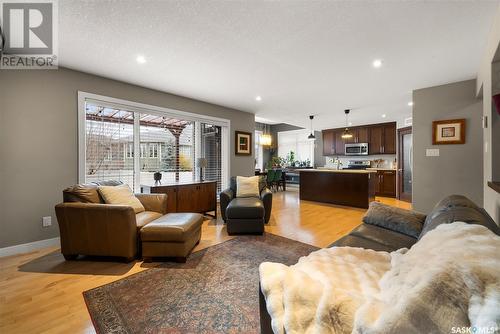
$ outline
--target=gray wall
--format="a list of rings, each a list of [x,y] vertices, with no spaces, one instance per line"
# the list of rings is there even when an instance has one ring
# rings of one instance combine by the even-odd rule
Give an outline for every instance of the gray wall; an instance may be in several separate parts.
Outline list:
[[[62,189],[77,182],[77,90],[205,115],[229,119],[231,123],[231,151],[230,166],[232,175],[253,175],[254,169],[253,157],[234,156],[234,131],[238,130],[250,132],[254,132],[254,115],[207,103],[71,70],[59,69],[60,70],[0,71],[0,169],[1,195],[0,248],[13,245],[51,238],[58,236],[58,229],[53,206],[62,200]],[[53,225],[48,228],[42,228],[41,216],[53,216]]]
[[[413,206],[416,211],[429,212],[440,199],[451,194],[461,194],[467,196],[478,205],[483,206],[483,157],[482,152],[483,134],[481,122],[482,110],[482,101],[475,98],[475,80],[470,80],[439,86],[416,90],[413,93],[413,187]],[[437,120],[456,119],[459,118],[466,118],[466,143],[462,145],[432,145],[432,121]],[[427,157],[425,151],[430,148],[440,150],[440,157]]]

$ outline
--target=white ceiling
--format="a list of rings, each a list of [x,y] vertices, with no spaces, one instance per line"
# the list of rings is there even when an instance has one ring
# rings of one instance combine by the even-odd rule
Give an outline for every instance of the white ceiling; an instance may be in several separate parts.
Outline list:
[[[206,1],[59,1],[60,65],[152,88],[251,112],[264,119],[309,127],[308,115],[315,114],[315,129],[321,129],[344,125],[344,108],[352,108],[351,119],[353,125],[390,120],[400,120],[411,115],[411,107],[406,106],[414,89],[475,78],[498,1],[400,1]],[[375,70],[371,64],[376,57],[383,60],[383,67]],[[141,65],[136,62],[137,55],[145,55],[147,62]],[[261,102],[254,101],[257,95],[263,96]]]

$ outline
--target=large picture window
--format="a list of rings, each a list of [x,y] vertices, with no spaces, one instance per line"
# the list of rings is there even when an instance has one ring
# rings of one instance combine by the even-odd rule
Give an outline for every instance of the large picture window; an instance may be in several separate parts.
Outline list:
[[[309,160],[312,164],[314,161],[314,147],[315,143],[307,138],[310,132],[311,131],[305,130],[291,130],[293,131],[278,132],[278,155],[279,157],[287,159],[292,151],[294,156],[295,161],[299,161],[300,162]]]
[[[192,114],[79,92],[79,174],[80,182],[88,182],[112,179],[123,181],[138,193],[141,185],[150,185],[154,183],[154,173],[162,172],[162,184],[183,183],[199,180],[199,170],[196,165],[196,159],[202,157],[208,159],[208,166],[204,172],[204,179],[217,181],[218,193],[227,186],[229,175],[228,156],[229,150],[227,137],[229,133],[229,121],[220,119],[205,118]]]

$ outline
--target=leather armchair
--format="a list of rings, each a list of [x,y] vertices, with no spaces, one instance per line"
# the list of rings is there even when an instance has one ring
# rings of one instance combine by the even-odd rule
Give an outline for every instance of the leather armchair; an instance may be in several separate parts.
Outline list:
[[[233,176],[231,179],[231,186],[220,193],[220,205],[222,217],[225,222],[227,219],[226,214],[226,210],[230,202],[235,198],[236,194],[236,184],[235,179]],[[261,182],[260,184],[261,191],[259,199],[263,202],[264,207],[265,211],[264,222],[267,224],[270,220],[272,208],[272,192],[264,183],[263,187]]]
[[[61,252],[67,260],[74,259],[79,255],[88,255],[121,257],[128,261],[134,260],[138,252],[138,232],[143,226],[165,214],[167,210],[167,194],[135,194],[147,211],[136,214],[130,206],[105,204],[97,193],[97,185],[78,185],[64,190],[65,202],[57,205],[55,209],[60,231],[61,245]]]

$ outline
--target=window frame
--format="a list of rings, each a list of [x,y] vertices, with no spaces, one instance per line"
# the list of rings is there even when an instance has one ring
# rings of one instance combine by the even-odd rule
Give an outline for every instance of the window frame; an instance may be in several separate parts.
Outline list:
[[[255,137],[255,154],[254,158],[256,161],[255,167],[257,168],[258,167],[262,172],[265,170],[264,163],[264,159],[263,155],[264,151],[263,147],[260,143],[260,139],[264,133],[262,130],[255,130],[254,139]]]
[[[121,99],[90,93],[82,91],[78,91],[78,183],[85,183],[86,175],[85,169],[86,159],[86,103],[94,103],[113,108],[119,108],[136,113],[147,113],[162,116],[173,116],[188,121],[209,123],[222,127],[222,144],[221,146],[222,176],[221,180],[223,189],[228,186],[231,173],[229,160],[231,156],[230,149],[231,121],[227,119],[204,115],[173,109]],[[134,164],[134,189],[140,189],[140,158],[140,154],[133,154]],[[134,151],[140,153],[140,122],[139,117],[134,117]]]
[[[277,149],[277,153],[279,157],[286,158],[286,155],[290,152],[286,152],[283,156],[280,151],[280,137],[292,134],[295,135],[295,139],[294,146],[295,146],[294,153],[297,154],[298,152],[298,147],[299,143],[303,143],[310,142],[309,152],[311,157],[310,160],[312,165],[314,166],[315,156],[315,150],[316,142],[308,139],[307,138],[310,133],[310,130],[304,129],[295,130],[283,131],[277,133],[278,141]],[[303,140],[299,140],[299,137],[304,138]]]

